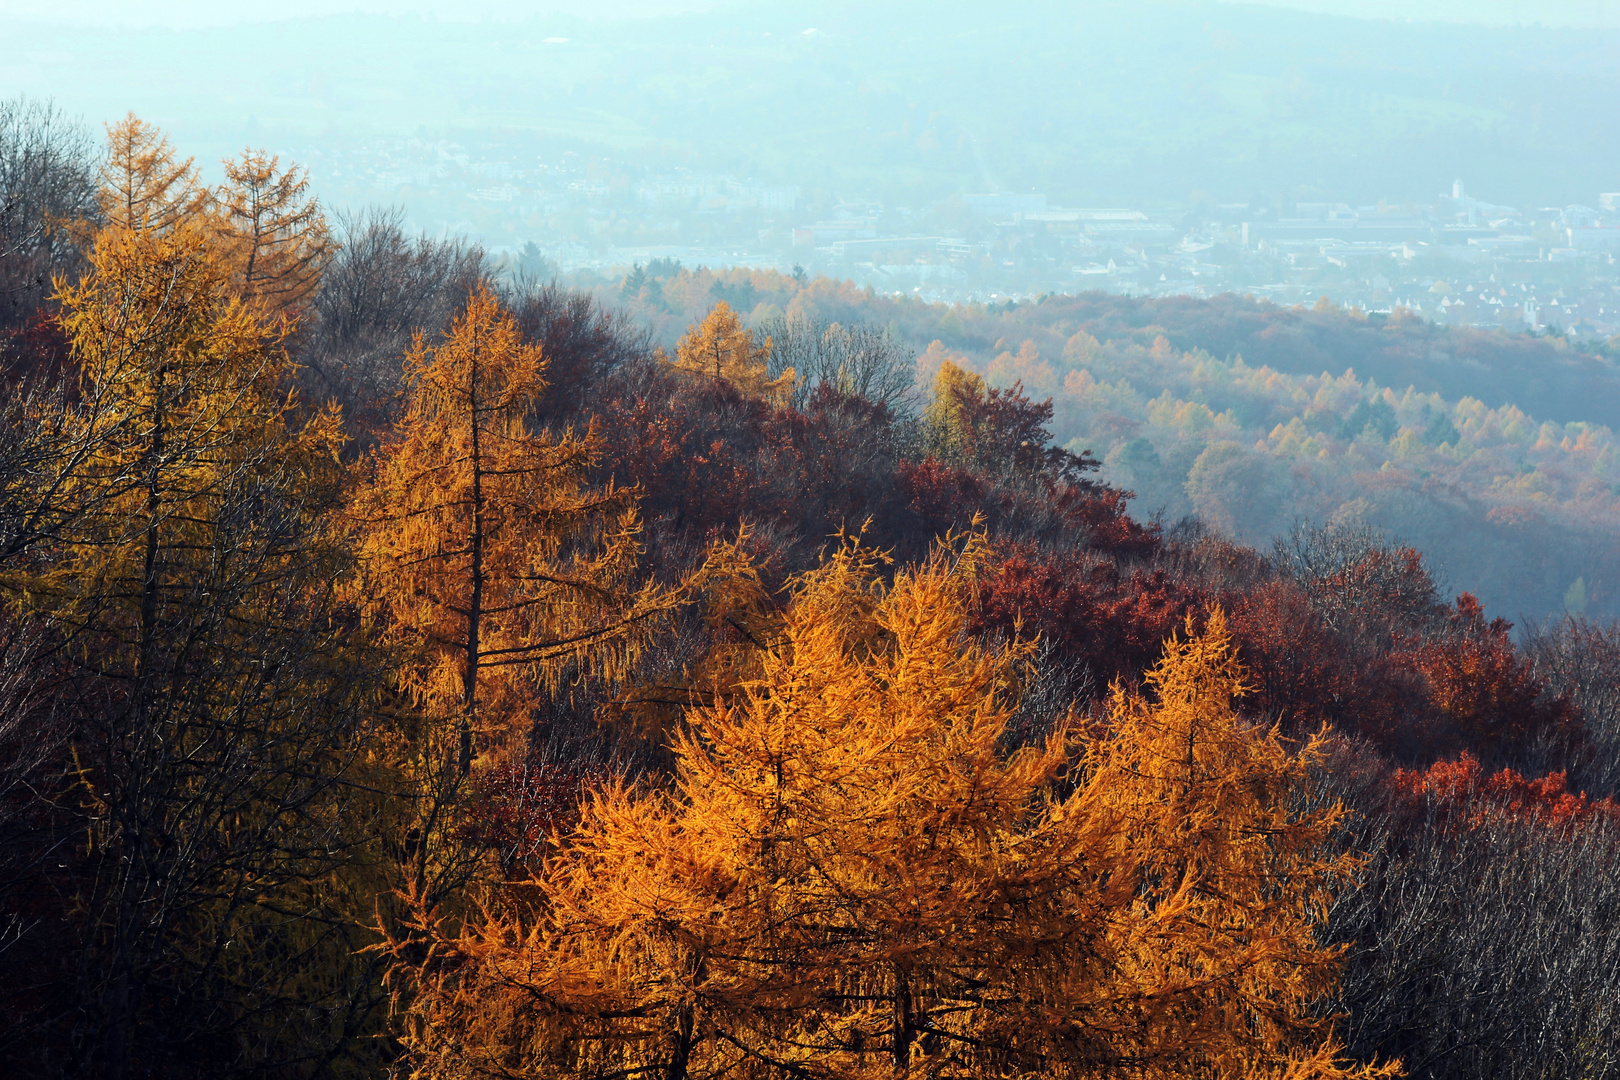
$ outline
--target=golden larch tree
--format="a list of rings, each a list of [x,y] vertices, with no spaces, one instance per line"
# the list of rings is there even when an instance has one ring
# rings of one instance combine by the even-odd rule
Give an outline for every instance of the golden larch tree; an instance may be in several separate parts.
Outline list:
[[[107,154],[98,173],[98,200],[106,225],[139,231],[163,231],[209,209],[211,194],[200,182],[192,159],[180,160],[166,134],[131,113],[123,120],[107,126]]]
[[[924,411],[924,420],[929,441],[934,452],[949,459],[971,456],[974,439],[966,409],[968,403],[982,399],[986,388],[984,379],[978,374],[963,368],[948,358],[942,361],[933,381],[930,400]]]
[[[1310,807],[1309,770],[1323,758],[1320,734],[1291,754],[1274,729],[1259,728],[1239,715],[1233,703],[1249,689],[1222,611],[1216,607],[1200,632],[1189,616],[1184,635],[1167,641],[1163,659],[1147,674],[1147,695],[1115,687],[1109,705],[1107,733],[1087,747],[1086,770],[1102,790],[1110,818],[1120,824],[1112,839],[1115,858],[1131,859],[1137,886],[1131,914],[1113,938],[1119,991],[1138,1013],[1137,1027],[1120,1033],[1120,1049],[1129,1057],[1168,1063],[1170,1074],[1226,1077],[1358,1074],[1337,1069],[1331,1019],[1318,1009],[1335,985],[1340,949],[1324,947],[1317,939],[1336,889],[1346,887],[1359,863],[1355,855],[1332,849],[1333,834],[1345,811],[1338,805]],[[1392,1074],[1395,1067],[1361,1070],[1368,1075]]]
[[[283,170],[277,157],[251,148],[236,159],[223,162],[226,179],[217,196],[218,209],[238,289],[249,298],[271,310],[295,309],[308,300],[335,248],[318,201],[308,193],[307,172],[293,165]]]
[[[1322,1023],[1301,1019],[1323,983],[1282,972],[1290,960],[1326,970],[1332,955],[1301,945],[1253,978],[1274,980],[1272,1001],[1251,994],[1227,1005],[1222,992],[1248,977],[1240,962],[1211,968],[1209,981],[1188,980],[1175,940],[1158,933],[1172,913],[1153,903],[1163,845],[1181,837],[1137,834],[1122,843],[1142,800],[1123,799],[1109,787],[1137,782],[1112,738],[1088,748],[1067,723],[1039,746],[1005,745],[1031,646],[980,644],[966,633],[983,542],[976,538],[882,584],[874,555],[848,543],[796,584],[782,627],[739,692],[695,711],[675,743],[676,783],[662,792],[610,786],[584,803],[582,821],[537,878],[493,889],[471,915],[417,903],[416,934],[393,974],[410,1002],[405,1043],[422,1077],[659,1075],[669,1080],[698,1077],[1177,1076],[1211,1062],[1210,1076],[1348,1076]],[[1315,901],[1342,866],[1296,852],[1319,840],[1330,821],[1295,817],[1271,804],[1289,798],[1294,772],[1265,753],[1282,770],[1257,791],[1266,822],[1284,834],[1271,876],[1227,880],[1229,907],[1197,913],[1220,924],[1253,908],[1259,896],[1300,891]],[[1296,1001],[1287,1030],[1277,1035],[1276,1001]],[[1178,1022],[1201,1006],[1206,1024]]]
[[[413,790],[429,793],[415,829],[422,836],[453,825],[443,818],[480,753],[492,762],[514,746],[540,697],[566,676],[613,679],[623,674],[640,654],[661,617],[686,600],[681,589],[665,590],[637,578],[640,525],[633,489],[590,484],[589,472],[602,448],[595,428],[553,434],[535,430],[533,410],[547,384],[541,348],[526,343],[512,315],[486,286],[479,285],[438,346],[418,335],[406,360],[406,402],[392,433],[368,460],[351,509],[362,566],[357,595],[385,636],[402,650],[397,682],[426,722],[402,752]],[[428,873],[428,845],[415,841],[417,882]]]
[[[767,372],[773,345],[769,336],[760,342],[725,301],[719,301],[700,324],[692,325],[679,341],[672,364],[676,369],[730,383],[743,393],[784,404],[791,395],[795,374],[790,368],[772,380]]]
[[[63,321],[82,380],[78,406],[62,416],[64,453],[44,479],[74,505],[30,567],[5,579],[15,604],[46,619],[66,639],[86,691],[101,698],[73,735],[88,828],[73,925],[82,933],[78,1007],[95,1021],[84,1028],[84,1059],[112,1078],[190,1039],[239,1038],[271,1056],[325,1053],[342,1040],[341,1024],[282,1029],[272,1016],[345,1007],[318,967],[343,973],[354,950],[330,901],[353,844],[340,807],[343,777],[357,749],[363,682],[336,617],[330,585],[344,568],[341,541],[325,523],[342,490],[337,416],[306,413],[289,394],[284,325],[267,325],[231,288],[207,230],[184,218],[162,228],[107,227],[97,235],[82,282],[57,285]],[[207,1012],[176,1012],[175,1001],[210,1000]],[[224,942],[252,940],[263,949],[222,951]]]
[[[268,325],[232,291],[207,229],[187,220],[161,231],[109,227],[98,233],[87,276],[78,284],[57,283],[64,327],[81,370],[83,406],[71,420],[83,450],[67,458],[72,470],[60,478],[86,510],[66,535],[62,578],[76,590],[93,587],[110,577],[126,577],[146,620],[169,571],[154,565],[171,536],[210,527],[218,499],[236,485],[261,485],[265,468],[294,491],[320,489],[325,499],[336,491],[337,416],[329,411],[303,415],[286,388],[292,365],[282,344],[289,327]],[[189,542],[176,540],[176,553],[186,550]],[[78,544],[72,536],[102,537]]]

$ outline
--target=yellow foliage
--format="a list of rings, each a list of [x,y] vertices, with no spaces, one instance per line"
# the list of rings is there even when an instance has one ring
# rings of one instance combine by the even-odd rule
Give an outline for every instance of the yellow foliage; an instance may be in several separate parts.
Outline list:
[[[398,675],[401,687],[431,716],[454,719],[460,773],[470,769],[476,737],[497,748],[510,732],[523,729],[538,695],[572,669],[586,676],[617,678],[640,653],[658,617],[683,601],[683,596],[636,583],[640,525],[632,489],[590,486],[588,473],[602,446],[595,430],[549,434],[532,430],[532,410],[546,386],[540,347],[525,343],[512,315],[480,284],[441,345],[429,346],[419,334],[406,360],[407,403],[391,437],[374,453],[353,507],[364,572],[358,595],[376,620],[411,653]]]
[[[338,417],[332,411],[303,415],[287,389],[291,365],[281,343],[285,326],[268,324],[233,291],[208,231],[183,217],[160,229],[108,226],[96,236],[82,281],[57,284],[62,317],[81,379],[75,404],[53,415],[49,442],[60,450],[38,481],[62,511],[27,569],[10,576],[16,602],[47,620],[66,643],[86,693],[108,690],[74,732],[86,824],[79,857],[90,868],[73,902],[84,970],[104,973],[80,1000],[113,1016],[104,1031],[130,1030],[161,1008],[141,984],[183,980],[211,1004],[209,1023],[267,1043],[341,1041],[343,1021],[321,1023],[343,983],[356,975],[335,898],[353,885],[340,873],[361,841],[350,831],[339,780],[351,761],[367,679],[354,662],[360,650],[332,608],[331,583],[343,570],[344,552],[326,521],[342,490]],[[288,1014],[310,1018],[300,1030],[258,1020]],[[108,1068],[132,1068],[127,1049],[107,1051]]]
[[[791,396],[795,373],[790,368],[774,379],[769,378],[768,367],[772,346],[770,337],[759,343],[726,302],[718,302],[700,325],[691,326],[677,344],[676,356],[672,364],[676,369],[729,382],[744,394],[765,398],[779,405],[785,405]]]
[[[1051,365],[1042,359],[1033,340],[1026,340],[1015,355],[1008,350],[996,356],[986,368],[989,380],[999,386],[1009,386],[1019,383],[1036,397],[1050,396],[1056,392],[1058,383],[1055,371]]]
[[[848,542],[795,584],[783,626],[738,694],[691,712],[689,729],[674,740],[677,776],[667,791],[610,786],[585,802],[581,823],[537,878],[491,890],[470,917],[445,912],[419,897],[413,931],[396,942],[395,982],[409,1016],[404,1041],[417,1077],[661,1075],[665,1077],[861,1077],[1374,1076],[1338,1063],[1329,1028],[1309,1008],[1330,985],[1334,952],[1317,946],[1311,932],[1349,861],[1317,855],[1338,813],[1292,810],[1308,758],[1290,758],[1275,738],[1242,725],[1229,703],[1242,684],[1218,613],[1206,634],[1173,646],[1152,680],[1157,703],[1115,692],[1114,731],[1087,746],[1065,721],[1039,745],[1006,745],[1029,644],[985,645],[967,634],[984,542],[977,536],[882,584],[876,555]]]
[[[223,162],[226,182],[215,192],[202,185],[191,158],[181,162],[165,134],[131,114],[108,128],[108,152],[98,174],[98,200],[107,227],[138,232],[165,232],[183,225],[212,234],[207,250],[227,267],[231,286],[267,313],[294,309],[309,298],[335,248],[318,203],[307,191],[307,174],[294,166],[282,171],[278,158],[263,151],[246,150],[239,158]]]
[[[1400,460],[1411,460],[1424,458],[1431,452],[1420,433],[1414,428],[1404,426],[1390,442],[1389,451],[1393,458]]]
[[[1194,435],[1203,433],[1222,425],[1233,428],[1237,427],[1228,413],[1215,414],[1205,403],[1174,399],[1167,388],[1160,396],[1149,403],[1147,412],[1150,422]]]
[[[1103,346],[1095,337],[1083,330],[1079,330],[1065,342],[1064,359],[1070,366],[1081,367],[1093,363],[1102,352]]]
[[[984,398],[987,384],[979,374],[963,368],[948,358],[942,361],[933,382],[931,399],[925,409],[924,418],[930,442],[936,452],[946,457],[961,456],[967,452],[973,441],[967,409],[968,404]]]
[[[183,220],[162,232],[109,227],[98,233],[86,277],[76,286],[58,282],[63,324],[82,374],[81,407],[72,419],[81,446],[64,481],[82,508],[75,529],[104,539],[68,548],[67,576],[88,594],[110,586],[103,575],[125,576],[131,584],[150,577],[145,546],[132,538],[146,532],[170,537],[209,527],[221,500],[272,478],[279,488],[336,490],[336,452],[341,443],[335,413],[318,413],[298,430],[288,429],[296,404],[284,388],[291,364],[280,342],[283,329],[269,326],[230,290],[207,232]],[[189,545],[182,543],[164,571],[184,577]]]
[[[219,194],[219,213],[237,289],[269,310],[295,308],[309,298],[335,248],[316,198],[307,194],[307,173],[294,166],[282,171],[278,158],[263,151],[246,150],[237,160],[224,162],[226,181]]]
[[[200,184],[191,158],[180,161],[166,136],[131,113],[123,120],[108,126],[108,148],[98,176],[98,198],[103,216],[109,226],[138,231],[164,231],[208,209],[209,192]]]

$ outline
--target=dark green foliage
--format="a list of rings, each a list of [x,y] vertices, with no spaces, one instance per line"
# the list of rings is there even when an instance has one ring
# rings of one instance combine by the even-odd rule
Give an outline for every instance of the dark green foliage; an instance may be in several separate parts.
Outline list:
[[[1380,397],[1357,404],[1345,418],[1339,427],[1338,434],[1341,439],[1354,439],[1364,431],[1370,431],[1381,441],[1386,441],[1394,435],[1399,426],[1393,407]]]
[[[1452,420],[1443,414],[1437,413],[1430,422],[1423,434],[1424,441],[1430,445],[1451,444],[1457,443],[1461,436]]]

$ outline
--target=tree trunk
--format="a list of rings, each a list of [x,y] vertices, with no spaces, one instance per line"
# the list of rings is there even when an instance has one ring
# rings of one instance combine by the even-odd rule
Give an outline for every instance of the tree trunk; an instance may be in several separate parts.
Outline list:
[[[479,377],[477,352],[475,347],[469,381],[473,518],[470,542],[471,554],[471,592],[468,614],[467,651],[464,675],[464,710],[460,734],[459,775],[463,778],[469,776],[477,714],[477,683],[480,647],[480,626],[484,579],[483,552],[484,531],[481,456],[477,386]]]
[[[695,1027],[695,1011],[692,1005],[688,1003],[680,1006],[677,1010],[675,1039],[671,1057],[665,1073],[665,1080],[686,1080],[693,1043],[693,1034]]]
[[[123,770],[124,777],[109,778],[121,804],[115,811],[118,827],[114,843],[122,854],[116,876],[109,983],[104,995],[100,1047],[104,1080],[121,1080],[125,1075],[138,1000],[133,938],[145,896],[148,832],[138,794],[131,789],[147,781],[141,761],[116,761],[116,748],[110,748],[108,767],[113,774]],[[164,448],[163,372],[160,368],[153,383],[151,441],[146,454],[146,517],[135,668],[129,707],[126,753],[133,751],[137,758],[150,741],[149,689],[153,681],[160,596],[159,534],[162,509],[161,458]]]
[[[903,968],[896,967],[891,1026],[891,1044],[893,1073],[897,1076],[906,1076],[909,1071],[912,1044],[915,1036],[912,1015],[912,999],[907,974]]]

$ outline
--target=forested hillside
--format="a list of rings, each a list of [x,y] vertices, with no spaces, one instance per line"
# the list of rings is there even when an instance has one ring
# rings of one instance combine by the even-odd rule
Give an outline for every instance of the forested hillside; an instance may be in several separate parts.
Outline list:
[[[1600,477],[1607,430],[1537,427],[1508,409],[1217,357],[1129,302],[1066,298],[991,310],[928,308],[789,277],[646,272],[603,297],[502,276],[474,247],[407,235],[386,212],[329,224],[296,166],[248,151],[210,188],[154,127],[128,116],[99,153],[43,107],[10,105],[0,117],[8,212],[0,222],[6,400],[0,445],[0,1060],[11,1075],[135,1077],[1118,1077],[1620,1076],[1620,630],[1572,612],[1522,633],[1436,581],[1423,551],[1384,535],[1368,472],[1417,491],[1448,468],[1460,487],[1493,460],[1534,462],[1524,475]],[[1428,350],[1557,348],[1246,307],[1233,353],[1280,325],[1333,326]],[[1287,525],[1276,545],[1244,546],[1254,491],[1308,482],[1349,492],[1324,524]],[[1576,534],[1575,510],[1608,495],[1542,496],[1548,547]],[[1485,518],[1522,498],[1479,486],[1455,497]],[[1124,474],[1146,500],[1160,483],[1166,518],[1132,517]]]
[[[693,272],[657,264],[636,270],[617,290],[633,316],[670,341],[717,296],[730,299],[764,333],[852,324],[880,327],[917,357],[924,387],[947,357],[1002,388],[1020,384],[1029,397],[1052,400],[1054,438],[1072,450],[1089,449],[1106,463],[1101,477],[1135,493],[1131,513],[1171,523],[1191,514],[1229,536],[1264,548],[1298,522],[1362,524],[1417,547],[1450,583],[1477,593],[1495,614],[1538,620],[1588,612],[1606,618],[1619,614],[1620,453],[1613,431],[1620,414],[1620,350],[1581,351],[1561,339],[1440,327],[1407,313],[1376,317],[1319,303],[1313,310],[1286,309],[1233,296],[1209,300],[1136,298],[1091,294],[996,305],[930,305],[767,272]]]

